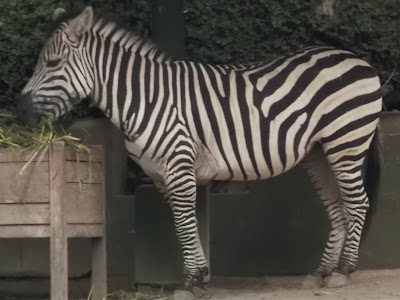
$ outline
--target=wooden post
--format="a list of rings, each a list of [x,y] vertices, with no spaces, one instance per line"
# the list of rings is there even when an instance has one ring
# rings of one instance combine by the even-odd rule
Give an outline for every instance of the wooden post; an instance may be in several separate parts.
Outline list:
[[[65,219],[64,217],[63,200],[64,174],[65,150],[65,145],[61,142],[55,142],[50,145],[49,154],[49,170],[50,180],[49,184],[50,188],[50,248],[51,300],[64,300],[68,299],[68,258],[67,254],[68,248]]]
[[[106,253],[106,238],[104,233],[104,236],[99,238],[92,238],[92,285],[93,287],[92,300],[99,300],[106,299],[107,293],[107,276]]]
[[[107,295],[107,262],[106,239],[106,198],[105,179],[103,176],[103,190],[101,198],[99,199],[102,210],[103,221],[102,226],[102,236],[97,238],[92,238],[92,283],[93,289],[92,300],[101,300],[106,299]],[[105,157],[103,160],[103,172],[105,172]]]

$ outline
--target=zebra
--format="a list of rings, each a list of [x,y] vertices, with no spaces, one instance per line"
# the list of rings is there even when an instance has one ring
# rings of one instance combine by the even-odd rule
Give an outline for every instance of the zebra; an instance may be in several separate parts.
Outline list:
[[[261,180],[282,174],[300,163],[304,165],[327,211],[331,225],[331,231],[321,261],[315,272],[306,277],[303,285],[314,287],[335,287],[350,284],[349,274],[355,271],[358,258],[358,250],[369,202],[362,174],[365,157],[373,149],[382,103],[379,79],[370,65],[350,52],[325,46],[307,48],[264,62],[240,65],[215,65],[173,59],[153,43],[95,14],[90,6],[77,16],[62,23],[44,46],[33,74],[17,99],[17,109],[20,120],[33,127],[42,117],[54,122],[67,113],[77,103],[88,96],[125,135],[125,145],[130,157],[151,177],[171,208],[177,237],[181,246],[184,263],[183,288],[176,290],[173,299],[192,299],[194,288],[203,287],[203,279],[208,273],[208,267],[199,237],[195,212],[197,183],[210,180],[235,181]]]

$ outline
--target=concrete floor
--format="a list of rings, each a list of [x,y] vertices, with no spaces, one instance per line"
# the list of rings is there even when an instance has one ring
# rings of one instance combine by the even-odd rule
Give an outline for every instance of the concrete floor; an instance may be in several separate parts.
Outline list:
[[[352,284],[346,287],[331,289],[326,288],[311,290],[301,290],[301,286],[304,276],[270,276],[265,278],[247,279],[232,279],[214,278],[213,282],[210,286],[210,293],[213,299],[248,300],[308,300],[312,299],[319,300],[367,300],[400,299],[400,269],[392,270],[369,270],[357,271],[351,276]]]
[[[304,290],[300,288],[304,276],[270,276],[259,278],[239,278],[213,277],[208,286],[208,292],[212,299],[219,300],[223,299],[238,300],[340,300],[381,300],[400,299],[400,268],[390,270],[363,270],[355,272],[352,276],[352,285],[341,288],[331,289],[326,288],[311,290]],[[0,299],[4,300],[21,299],[27,300],[32,299],[47,299],[48,280],[38,279],[29,280],[0,280]],[[152,287],[142,285],[137,292],[119,290],[110,294],[109,300],[154,300],[159,299],[167,300],[171,293],[168,288]],[[70,280],[70,288],[81,294],[74,299],[86,299],[89,286],[89,279]],[[110,283],[116,279],[110,279]]]
[[[351,285],[345,287],[332,289],[324,288],[312,290],[304,290],[300,287],[305,276],[271,276],[260,278],[236,278],[212,277],[212,281],[208,285],[208,292],[212,300],[219,300],[223,299],[236,300],[337,300],[381,300],[400,299],[400,269],[394,269],[390,270],[363,270],[355,272],[351,277],[352,281]],[[164,298],[155,298],[151,296],[151,292],[144,290],[141,295],[147,295],[151,299],[167,299],[168,293],[163,294]],[[136,299],[134,295],[125,299]],[[154,290],[154,293],[160,293],[160,291]]]

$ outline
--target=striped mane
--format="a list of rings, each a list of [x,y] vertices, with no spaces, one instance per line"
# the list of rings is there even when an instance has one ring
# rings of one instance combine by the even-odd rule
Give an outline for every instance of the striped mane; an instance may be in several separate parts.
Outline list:
[[[112,42],[122,47],[127,51],[133,52],[141,56],[149,58],[160,62],[169,60],[170,57],[154,43],[154,42],[147,38],[142,37],[128,29],[122,27],[115,22],[105,20],[104,18],[100,18],[93,23],[92,32],[96,34],[103,38],[108,39]]]
[[[130,51],[141,56],[160,62],[170,61],[173,58],[169,55],[154,42],[150,38],[144,37],[137,33],[131,28],[124,27],[114,18],[96,13],[94,21],[90,31],[104,39],[122,47],[127,51]],[[68,14],[61,17],[56,28],[64,30],[68,27],[68,23],[73,19],[73,14]]]

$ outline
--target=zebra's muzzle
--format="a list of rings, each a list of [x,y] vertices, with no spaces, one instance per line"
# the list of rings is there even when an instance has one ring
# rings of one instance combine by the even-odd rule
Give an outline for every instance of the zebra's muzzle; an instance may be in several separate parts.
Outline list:
[[[40,118],[40,114],[36,113],[33,108],[33,103],[32,99],[33,99],[31,94],[20,94],[16,96],[16,101],[17,115],[18,119],[26,125],[32,127],[36,126],[39,122],[41,117]]]

